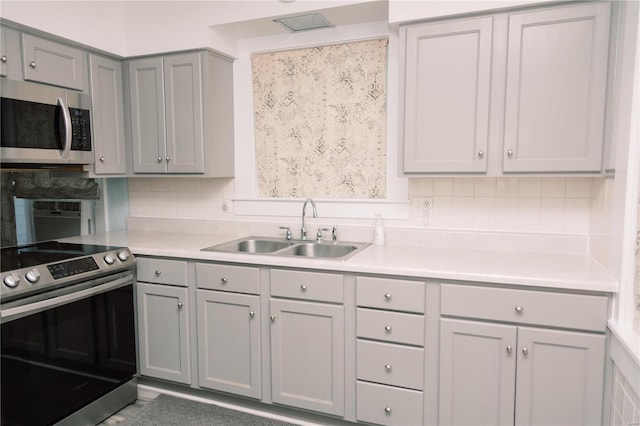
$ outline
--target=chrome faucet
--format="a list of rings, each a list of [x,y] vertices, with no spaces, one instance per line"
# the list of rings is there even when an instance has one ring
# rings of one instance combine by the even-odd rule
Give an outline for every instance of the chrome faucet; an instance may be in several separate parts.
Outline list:
[[[301,234],[301,238],[302,240],[306,240],[306,234],[305,217],[307,204],[310,202],[312,206],[313,210],[313,217],[317,219],[317,210],[316,206],[314,202],[311,198],[307,198],[304,203],[302,211],[302,221]]]

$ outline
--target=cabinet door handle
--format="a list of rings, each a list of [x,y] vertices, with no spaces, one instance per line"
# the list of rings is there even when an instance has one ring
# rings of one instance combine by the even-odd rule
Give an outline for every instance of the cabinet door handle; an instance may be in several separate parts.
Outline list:
[[[392,331],[392,327],[390,325],[386,325],[384,328],[387,333],[390,333]]]
[[[169,156],[167,156],[166,159],[167,162],[170,162],[171,161],[171,157]]]
[[[392,410],[393,409],[389,406],[388,406],[384,408],[384,412],[388,415],[391,414]]]
[[[506,350],[507,353],[510,354],[512,353],[512,347],[511,345],[507,345]]]
[[[484,151],[482,150],[481,149],[478,153],[478,156],[481,160],[484,156]]]
[[[228,280],[228,278],[226,277],[222,277],[221,280],[220,280],[223,285],[227,284]]]
[[[529,350],[525,347],[523,347],[522,352],[524,356],[527,356],[529,352]]]
[[[158,163],[161,163],[162,161],[162,157],[158,157],[157,160]]]
[[[275,315],[271,315],[270,318],[272,322],[274,322],[276,318],[276,317]]]
[[[249,314],[250,318],[254,318],[255,316],[255,312],[251,311],[250,312]]]
[[[509,158],[513,158],[513,155],[514,153],[512,149],[509,149],[507,152],[508,159]]]
[[[103,163],[105,162],[105,157],[100,157],[99,161]]]
[[[2,55],[2,58],[1,56],[0,60],[2,63],[6,63],[7,61],[7,57],[6,55]]]
[[[301,286],[300,284],[300,288],[302,291],[306,291],[307,289],[307,285],[303,284]]]
[[[391,364],[387,364],[384,366],[385,370],[390,371],[392,370],[392,368]]]
[[[184,307],[184,303],[180,302],[179,301],[177,305],[178,309],[182,309]]]
[[[522,313],[523,311],[523,307],[518,305],[519,306],[517,306],[514,308],[517,313]]]
[[[156,276],[160,276],[162,272],[160,270],[156,270],[155,273]]]
[[[34,69],[36,68],[36,64],[35,61],[31,61],[29,65],[30,68]]]
[[[384,297],[386,300],[390,300],[392,296],[391,293],[386,293],[384,296]]]

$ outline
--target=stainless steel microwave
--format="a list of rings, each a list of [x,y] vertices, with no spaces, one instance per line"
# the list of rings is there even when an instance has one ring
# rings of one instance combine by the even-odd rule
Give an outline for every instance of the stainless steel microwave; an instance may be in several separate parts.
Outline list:
[[[0,159],[1,163],[22,164],[50,164],[54,165],[75,164],[93,164],[94,156],[91,133],[90,113],[91,99],[89,95],[42,84],[8,80],[2,77],[0,84],[1,106],[0,139]]]

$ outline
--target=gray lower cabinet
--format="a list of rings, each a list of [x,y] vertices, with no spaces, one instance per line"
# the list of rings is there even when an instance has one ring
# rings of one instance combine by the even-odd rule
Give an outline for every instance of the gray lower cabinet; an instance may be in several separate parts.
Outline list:
[[[122,62],[92,54],[89,59],[90,71],[90,82],[92,102],[92,116],[93,138],[95,155],[94,172],[98,174],[126,174],[126,166],[123,95]]]
[[[271,297],[270,302],[272,399],[274,403],[286,405],[343,417],[345,412],[345,356],[344,306],[340,304],[332,304],[327,302],[343,302],[343,276],[338,274],[275,269],[271,271]]]
[[[262,398],[261,365],[261,334],[260,272],[258,267],[215,263],[196,263],[196,272],[198,380],[201,387],[235,394],[258,399]]]
[[[159,258],[137,257],[137,313],[139,352],[139,367],[141,375],[187,384],[191,384],[189,326],[190,310],[187,283],[187,261]]]
[[[468,319],[442,318],[440,322],[440,356],[439,423],[450,425],[475,424],[512,424],[521,425],[557,424],[591,425],[601,424],[602,418],[606,314],[607,297],[602,296],[565,294],[453,285],[442,285],[442,315],[464,316]],[[570,327],[574,330],[533,327],[541,317],[559,327]],[[513,324],[495,323],[486,320],[509,321]],[[561,302],[553,302],[557,297]]]

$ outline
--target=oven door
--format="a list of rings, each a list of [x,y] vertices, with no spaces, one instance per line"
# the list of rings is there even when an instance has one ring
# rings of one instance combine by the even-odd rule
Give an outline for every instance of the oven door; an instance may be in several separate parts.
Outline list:
[[[8,307],[2,306],[1,345],[1,425],[44,425],[60,421],[130,381],[136,375],[133,280],[133,276],[130,271],[113,278],[105,278],[74,287],[73,291],[62,289],[53,297]]]

